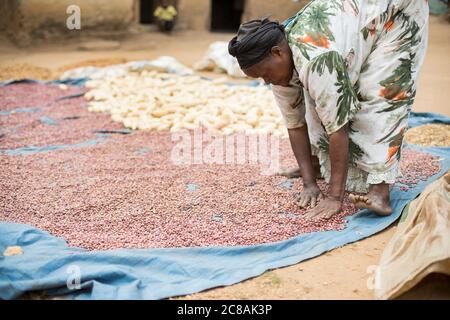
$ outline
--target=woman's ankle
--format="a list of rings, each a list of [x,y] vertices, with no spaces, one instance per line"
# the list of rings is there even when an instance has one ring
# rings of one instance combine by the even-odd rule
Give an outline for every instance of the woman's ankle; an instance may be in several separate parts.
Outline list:
[[[390,187],[390,185],[386,183],[381,183],[379,184],[371,184],[369,187],[369,194],[373,195],[381,199],[389,201],[390,197],[390,191],[389,193]]]

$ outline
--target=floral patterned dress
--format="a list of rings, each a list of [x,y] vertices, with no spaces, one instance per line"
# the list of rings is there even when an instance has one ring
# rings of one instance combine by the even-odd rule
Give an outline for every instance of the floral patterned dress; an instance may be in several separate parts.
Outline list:
[[[394,183],[399,173],[399,163],[403,136],[407,128],[408,117],[415,97],[419,70],[424,58],[427,44],[428,24],[428,5],[426,0],[314,0],[294,16],[285,22],[285,34],[293,54],[295,69],[289,87],[271,86],[288,129],[297,128],[307,124],[313,152],[319,158],[322,173],[327,182],[330,178],[329,147],[329,136],[348,123],[349,127],[349,168],[346,189],[350,191],[367,192],[369,184]]]

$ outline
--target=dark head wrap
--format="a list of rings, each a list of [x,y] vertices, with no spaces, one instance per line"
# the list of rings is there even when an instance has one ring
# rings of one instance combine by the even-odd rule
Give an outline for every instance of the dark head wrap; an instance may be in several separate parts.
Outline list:
[[[284,27],[277,22],[271,21],[267,18],[261,18],[263,19],[252,20],[243,24],[241,24],[237,34],[229,43],[228,48],[230,55],[236,57],[242,70],[248,68],[262,61],[269,53],[272,47],[278,44],[284,37]]]

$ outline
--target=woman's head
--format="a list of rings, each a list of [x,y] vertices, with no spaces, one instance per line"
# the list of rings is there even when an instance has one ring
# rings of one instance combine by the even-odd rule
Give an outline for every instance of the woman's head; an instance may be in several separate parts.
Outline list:
[[[229,53],[237,59],[241,68],[247,76],[257,78],[263,78],[266,83],[277,85],[287,86],[292,76],[294,66],[292,58],[292,54],[284,34],[284,29],[282,25],[264,18],[265,19],[253,20],[245,23],[240,26],[237,36],[232,39],[229,44]]]

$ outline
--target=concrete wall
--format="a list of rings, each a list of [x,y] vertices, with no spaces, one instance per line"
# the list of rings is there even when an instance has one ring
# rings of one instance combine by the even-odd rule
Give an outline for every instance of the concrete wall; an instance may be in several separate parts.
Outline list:
[[[3,24],[3,31],[14,41],[19,45],[24,46],[29,45],[35,41],[60,36],[79,36],[83,31],[96,30],[118,30],[123,29],[131,23],[133,15],[133,0],[25,0],[0,0],[0,20],[8,21],[7,25]],[[68,5],[78,5],[81,10],[81,30],[69,30],[66,26],[66,21],[69,16],[66,12]]]

